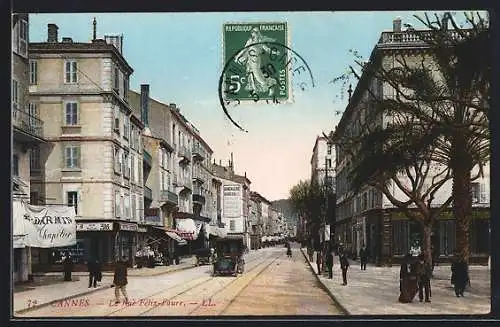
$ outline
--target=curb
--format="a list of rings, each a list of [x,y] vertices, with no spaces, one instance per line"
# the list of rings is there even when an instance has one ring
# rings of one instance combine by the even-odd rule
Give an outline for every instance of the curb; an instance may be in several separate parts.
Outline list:
[[[103,290],[111,288],[112,283],[106,286],[102,286],[98,288],[87,291],[73,295],[61,298],[44,303],[25,308],[14,312],[14,317],[16,313],[17,314],[23,314],[27,312],[50,306],[58,302],[64,301],[83,296],[87,295]],[[185,267],[169,271],[157,273],[153,275],[141,276],[128,276],[131,277],[152,277],[184,270],[191,269],[197,266],[193,266],[191,267]]]
[[[334,302],[343,312],[343,314],[347,315],[351,315],[351,313],[346,309],[344,305],[342,305],[331,291],[323,282],[320,278],[320,276],[315,272],[311,262],[308,259],[302,248],[301,247],[301,252],[308,263],[311,270],[313,274],[316,278],[320,284],[323,289],[327,292]]]

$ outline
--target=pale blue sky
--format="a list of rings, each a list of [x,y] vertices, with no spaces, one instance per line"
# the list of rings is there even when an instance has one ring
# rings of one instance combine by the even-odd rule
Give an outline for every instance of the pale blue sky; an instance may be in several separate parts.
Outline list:
[[[56,23],[59,28],[59,39],[70,36],[76,42],[89,42],[92,37],[92,19],[96,17],[98,39],[109,33],[120,33],[124,35],[123,54],[135,71],[130,80],[130,88],[138,92],[141,83],[150,84],[150,93],[153,98],[166,103],[174,102],[181,108],[181,112],[199,129],[202,136],[214,151],[214,159],[226,162],[233,151],[236,171],[242,175],[245,171],[252,182],[251,188],[272,200],[288,197],[289,189],[300,180],[310,178],[310,161],[316,136],[333,129],[340,118],[335,111],[344,109],[346,102],[338,98],[340,86],[329,84],[332,78],[344,72],[353,59],[347,50],[356,48],[365,58],[369,56],[382,31],[392,30],[392,20],[397,16],[401,17],[403,22],[421,26],[412,15],[418,12],[270,12],[266,13],[160,13],[30,14],[30,42],[43,42],[47,41],[47,23]],[[224,115],[218,101],[218,82],[222,67],[222,24],[228,22],[256,22],[261,21],[287,21],[291,36],[291,47],[307,61],[315,78],[316,87],[305,92],[296,92],[294,104],[280,105],[253,104],[240,106],[231,112],[234,119],[250,132],[243,133],[230,123]]]

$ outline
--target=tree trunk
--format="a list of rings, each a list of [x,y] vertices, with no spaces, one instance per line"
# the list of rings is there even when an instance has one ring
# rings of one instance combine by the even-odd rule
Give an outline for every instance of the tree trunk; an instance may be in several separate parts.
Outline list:
[[[431,239],[432,231],[432,220],[431,222],[425,223],[424,222],[423,231],[423,245],[424,257],[424,261],[429,263],[429,265],[432,265],[432,243]]]
[[[456,250],[458,257],[462,259],[468,264],[469,262],[469,231],[472,209],[471,182],[470,183],[471,173],[471,168],[470,161],[467,154],[464,150],[464,137],[459,137],[455,139],[457,145],[453,150],[454,157],[452,162],[453,178],[453,186],[452,190],[454,199],[453,211],[456,222]]]

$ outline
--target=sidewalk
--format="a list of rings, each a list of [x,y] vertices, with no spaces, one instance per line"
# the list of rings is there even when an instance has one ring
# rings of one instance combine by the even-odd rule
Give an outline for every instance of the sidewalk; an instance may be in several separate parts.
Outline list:
[[[366,271],[361,271],[359,262],[351,261],[347,276],[348,285],[343,286],[341,271],[337,259],[334,264],[333,271],[333,279],[329,279],[328,276],[318,276],[316,262],[309,263],[305,249],[301,249],[303,254],[321,283],[328,291],[334,300],[350,315],[409,315],[460,314],[465,315],[488,314],[491,308],[490,291],[490,269],[486,266],[470,266],[471,287],[467,288],[464,297],[456,298],[450,280],[450,266],[435,266],[434,277],[431,281],[432,296],[431,303],[419,302],[418,293],[412,303],[404,304],[398,302],[399,292],[399,266],[387,267],[378,267],[368,264]]]
[[[56,302],[83,296],[104,289],[110,288],[113,280],[113,272],[103,272],[102,280],[99,287],[93,288],[88,288],[88,273],[84,272],[76,272],[72,274],[72,281],[64,283],[62,273],[55,273],[48,273],[39,275],[35,275],[35,282],[14,286],[13,302],[14,312],[23,312],[35,309],[44,306],[50,305]],[[195,257],[183,258],[179,265],[162,266],[158,266],[154,268],[128,269],[128,277],[150,277],[186,269],[193,268],[195,263]]]

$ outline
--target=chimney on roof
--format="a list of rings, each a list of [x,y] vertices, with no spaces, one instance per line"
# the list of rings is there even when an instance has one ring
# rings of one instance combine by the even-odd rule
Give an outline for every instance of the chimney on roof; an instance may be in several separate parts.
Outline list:
[[[54,24],[50,23],[52,24],[48,24],[48,37],[47,42],[52,43],[57,43],[58,41],[58,26],[55,24]]]
[[[149,109],[149,84],[141,84],[141,92],[140,96],[141,102],[141,120],[147,128],[148,125]]]
[[[393,32],[401,32],[401,18],[397,17],[397,18],[393,20]]]
[[[63,37],[62,39],[62,43],[71,43],[73,42],[72,38],[68,37]]]
[[[96,40],[96,26],[97,24],[95,16],[93,19],[93,40]]]

